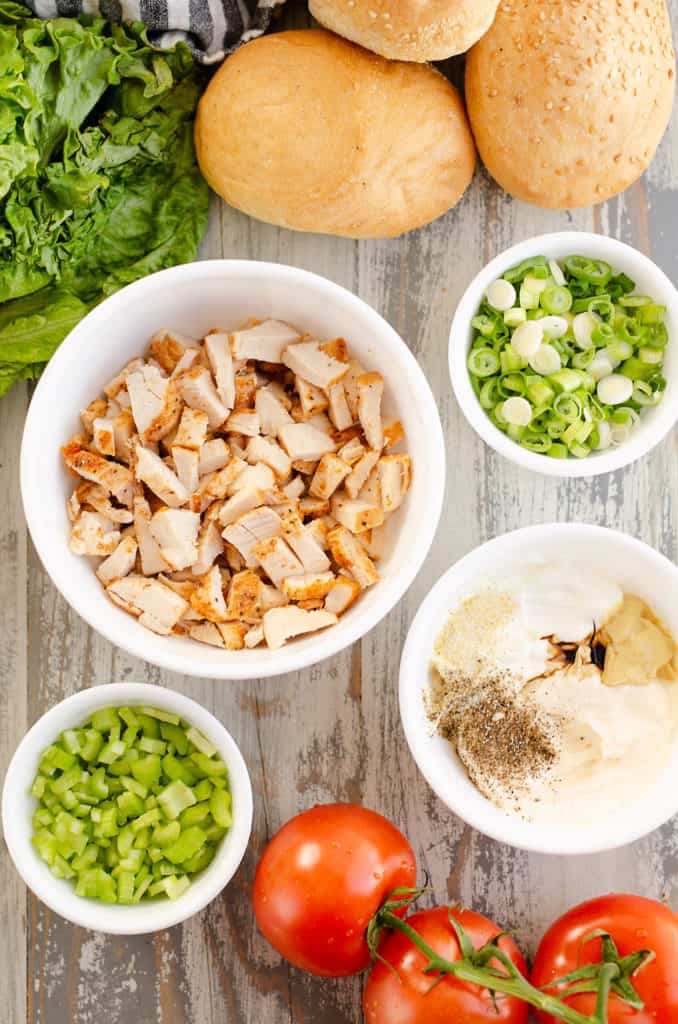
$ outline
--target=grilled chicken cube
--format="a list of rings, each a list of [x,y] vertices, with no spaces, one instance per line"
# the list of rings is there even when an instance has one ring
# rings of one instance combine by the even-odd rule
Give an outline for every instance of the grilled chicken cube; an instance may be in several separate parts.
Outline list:
[[[123,408],[113,419],[113,429],[115,448],[115,457],[119,460],[127,464],[131,462],[132,453],[130,444],[131,440],[135,433],[135,427],[131,410]]]
[[[173,445],[200,452],[205,442],[209,423],[207,414],[201,410],[185,407],[182,412],[177,431],[173,439]]]
[[[260,464],[255,466],[245,465],[241,463],[243,467],[229,487],[228,494],[233,495],[242,490],[259,490],[266,491],[276,486],[275,476],[272,469],[268,466]]]
[[[387,527],[385,523],[369,530],[359,535],[358,538],[372,560],[378,561],[383,557],[386,547],[386,531]]]
[[[78,505],[94,510],[113,522],[125,525],[133,522],[133,513],[129,508],[114,506],[108,492],[98,484],[83,482],[76,489],[75,493]]]
[[[204,341],[205,349],[216,384],[217,393],[226,410],[233,410],[235,403],[235,374],[229,337],[227,333],[213,332],[206,336]]]
[[[263,504],[264,498],[264,492],[259,489],[253,488],[251,489],[242,489],[238,491],[231,497],[226,500],[220,509],[219,518],[220,523],[224,526],[234,523],[244,514]]]
[[[267,436],[276,436],[281,428],[294,422],[288,410],[270,385],[258,389],[255,398],[255,407],[259,416],[261,433]]]
[[[246,448],[246,457],[248,462],[253,465],[263,463],[271,468],[279,480],[283,481],[287,479],[291,472],[291,459],[275,440],[263,437],[251,437]]]
[[[254,571],[245,570],[234,575],[231,580],[228,591],[227,602],[227,614],[229,620],[239,620],[251,623],[259,622],[262,616],[261,598],[262,580]]]
[[[348,346],[346,340],[342,336],[320,344],[322,351],[331,357],[341,362],[347,363],[349,360]]]
[[[353,418],[354,422],[358,420],[358,391],[357,382],[358,378],[364,374],[365,370],[361,364],[355,359],[349,359],[348,370],[342,381],[344,389],[346,400]]]
[[[369,448],[354,466],[350,474],[346,479],[345,484],[346,491],[350,498],[357,498],[360,492],[365,485],[370,475],[379,461],[380,453]]]
[[[328,412],[331,422],[338,431],[342,431],[349,428],[355,421],[347,401],[343,382],[340,382],[332,386],[328,392]]]
[[[351,472],[350,466],[335,454],[326,454],[321,459],[309,486],[309,494],[325,501],[329,499],[334,492]]]
[[[340,458],[351,466],[358,462],[364,456],[366,449],[358,436],[354,436],[340,447],[337,453]]]
[[[249,437],[256,437],[260,432],[260,424],[259,415],[255,409],[243,409],[231,413],[227,420],[225,429],[229,431]]]
[[[145,364],[143,359],[139,358],[135,358],[128,363],[115,377],[104,386],[103,391],[106,396],[110,399],[116,400],[121,403],[122,392],[126,392],[126,382],[129,374],[142,368]]]
[[[298,376],[319,388],[326,391],[344,377],[348,370],[348,364],[337,360],[323,351],[318,341],[312,340],[289,345],[283,353],[282,361]]]
[[[114,523],[99,513],[83,510],[78,516],[71,530],[70,547],[74,554],[103,557],[110,556],[119,544],[121,537],[120,531],[116,529]]]
[[[191,369],[200,362],[201,356],[201,349],[195,346],[192,346],[185,349],[183,354],[177,363],[171,375],[172,379],[178,378],[185,372]]]
[[[329,435],[306,423],[294,423],[281,428],[278,435],[281,443],[289,456],[293,461],[318,461],[324,454],[336,451],[336,445]]]
[[[296,501],[305,493],[306,485],[302,477],[296,474],[288,483],[284,485],[282,489],[285,496],[288,501]]]
[[[176,474],[179,480],[188,493],[191,494],[196,491],[199,485],[199,471],[200,457],[197,451],[175,445],[173,445],[171,450]]]
[[[80,414],[80,418],[86,433],[90,439],[93,434],[95,421],[100,418],[106,417],[108,413],[108,403],[106,399],[102,398],[97,398],[90,403]]]
[[[255,568],[259,563],[254,553],[254,549],[259,540],[245,528],[236,522],[228,525],[222,532],[222,536],[231,547],[235,549],[242,559],[246,568]],[[232,564],[229,559],[232,570],[236,572],[243,568],[242,564]],[[227,557],[229,553],[227,545]]]
[[[149,345],[149,353],[160,365],[167,374],[171,374],[175,369],[177,364],[184,354],[185,348],[191,343],[189,339],[166,329],[162,329],[154,334]]]
[[[113,462],[107,460],[100,455],[90,451],[74,440],[66,445],[62,450],[65,463],[71,471],[85,479],[98,484],[111,494],[123,505],[131,506],[134,494],[133,479],[130,469]]]
[[[260,540],[275,536],[280,536],[283,531],[283,523],[281,519],[273,509],[265,505],[254,509],[240,517],[236,524],[246,529],[255,537]]]
[[[311,611],[306,611],[291,605],[277,609],[272,609],[264,614],[263,625],[265,639],[269,648],[278,649],[293,637],[303,635],[333,625],[338,621],[337,616],[323,610]]]
[[[254,556],[262,566],[266,574],[276,587],[280,588],[284,579],[291,576],[304,575],[304,567],[288,545],[280,536],[272,536],[257,542],[253,549]]]
[[[149,504],[144,497],[135,497],[133,506],[135,534],[138,542],[142,573],[146,576],[152,576],[160,572],[169,571],[169,567],[161,555],[159,547],[150,529],[151,513]]]
[[[197,540],[200,527],[200,515],[185,509],[162,508],[151,517],[150,526],[151,532],[159,547],[161,556],[171,569],[177,571],[191,566],[197,560]]]
[[[231,458],[228,464],[219,470],[208,474],[201,478],[198,489],[191,499],[195,510],[204,512],[214,501],[223,499],[230,494],[237,481],[247,467],[245,463],[239,458]]]
[[[227,618],[226,604],[223,593],[221,572],[217,566],[213,566],[202,578],[191,595],[190,602],[192,608],[209,621],[217,623],[225,622]]]
[[[405,454],[391,454],[383,456],[378,462],[381,502],[384,511],[389,514],[399,508],[411,484],[411,458]]]
[[[244,648],[245,644],[245,637],[248,631],[248,626],[242,623],[236,622],[226,622],[218,624],[218,629],[224,642],[224,647],[228,650],[240,650]]]
[[[132,536],[127,536],[122,538],[113,552],[97,567],[96,574],[102,584],[106,586],[116,580],[124,577],[131,573],[135,565],[138,548],[137,540]]]
[[[324,412],[328,407],[328,396],[324,391],[300,377],[296,375],[295,380],[295,386],[299,399],[302,418],[307,419],[319,412]]]
[[[378,581],[379,575],[373,563],[357,538],[347,529],[340,524],[328,533],[328,544],[334,561],[341,568],[346,570],[363,589],[370,586]]]
[[[403,441],[405,436],[405,432],[402,424],[400,420],[395,419],[384,422],[383,431],[384,448],[391,448]]]
[[[149,489],[167,505],[172,508],[177,508],[185,504],[189,497],[189,493],[177,476],[160,457],[146,447],[137,444],[135,450],[135,471],[136,477],[147,485]]]
[[[330,562],[311,530],[303,524],[298,513],[292,510],[281,516],[283,523],[283,536],[303,566],[303,574],[314,574],[326,572],[330,569]]]
[[[224,649],[226,647],[223,637],[216,624],[208,621],[201,621],[194,623],[189,623],[187,627],[188,635],[193,639],[199,642]]]
[[[205,442],[200,450],[199,469],[200,476],[217,471],[225,467],[229,462],[231,457],[231,453],[228,445],[223,438],[215,438]]]
[[[209,370],[205,366],[196,365],[176,378],[176,385],[181,396],[188,406],[202,411],[207,414],[210,428],[214,430],[221,426],[229,415],[229,410],[218,394],[213,380]]]
[[[174,383],[158,368],[147,364],[140,369],[129,374],[126,382],[131,404],[131,410],[137,430],[143,441],[158,441],[177,425],[181,414],[182,404]]]
[[[358,417],[369,446],[373,449],[381,451],[384,442],[381,409],[384,386],[383,377],[378,373],[366,373],[357,378],[357,391]]]
[[[362,533],[384,522],[384,511],[381,506],[373,505],[358,499],[352,499],[341,493],[336,493],[331,500],[331,514],[339,523],[355,534]]]
[[[141,624],[161,635],[169,635],[188,608],[187,601],[157,580],[137,575],[129,575],[111,583],[107,588],[108,596],[120,607],[138,617]]]
[[[327,611],[334,614],[339,615],[343,614],[357,598],[361,591],[361,585],[353,579],[343,575],[339,575],[335,580],[325,599],[324,606]]]
[[[373,505],[381,505],[381,484],[378,466],[373,469],[364,485],[358,495],[358,499]]]
[[[297,602],[324,598],[332,588],[335,578],[332,571],[318,574],[307,574],[297,577],[290,577],[283,580],[282,590],[290,600]]]
[[[330,501],[314,497],[310,495],[301,498],[299,501],[299,511],[302,516],[306,518],[314,518],[327,515],[330,511]]]
[[[258,624],[251,627],[245,635],[244,640],[244,644],[247,649],[253,649],[260,645],[264,640],[264,633],[263,624]]]
[[[213,520],[205,520],[200,528],[197,543],[197,557],[191,568],[194,575],[202,576],[212,567],[215,561],[223,552],[224,546],[219,527]]]
[[[233,354],[236,359],[253,360],[277,364],[281,363],[283,353],[287,346],[300,340],[300,335],[293,327],[281,321],[271,319],[250,328],[237,331],[231,335]]]

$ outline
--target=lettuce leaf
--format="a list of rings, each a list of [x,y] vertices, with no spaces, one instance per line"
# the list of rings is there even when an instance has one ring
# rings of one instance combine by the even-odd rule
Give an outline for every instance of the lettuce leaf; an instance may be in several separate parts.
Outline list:
[[[170,52],[151,49],[142,25],[117,26],[97,17],[35,19],[27,8],[7,0],[0,0],[0,396],[16,381],[37,376],[64,337],[95,304],[129,282],[160,269],[193,259],[207,224],[208,190],[198,170],[193,145],[192,122],[201,87],[200,73],[183,43]]]

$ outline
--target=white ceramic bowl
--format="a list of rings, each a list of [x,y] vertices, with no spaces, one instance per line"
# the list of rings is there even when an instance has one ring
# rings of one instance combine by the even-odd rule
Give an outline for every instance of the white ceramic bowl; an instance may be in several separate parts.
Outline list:
[[[113,934],[141,934],[168,928],[185,920],[201,910],[218,895],[234,875],[246,851],[252,827],[252,790],[246,765],[235,742],[220,722],[202,706],[187,697],[162,687],[140,683],[113,683],[83,690],[53,707],[36,722],[20,743],[7,769],[2,796],[2,819],[5,841],[16,868],[29,888],[51,909],[73,923],[92,930]],[[222,841],[212,862],[192,883],[189,889],[176,900],[163,899],[130,906],[109,904],[77,896],[72,882],[55,878],[31,845],[32,817],[38,801],[29,793],[42,752],[64,729],[81,725],[98,708],[139,704],[152,706],[175,713],[198,728],[213,744],[227,765],[233,802],[233,825]]]
[[[393,329],[367,304],[338,285],[301,269],[261,262],[217,260],[184,265],[154,274],[121,290],[92,311],[63,342],[39,382],[28,412],[21,453],[21,487],[25,512],[33,542],[49,576],[68,602],[90,625],[117,646],[160,667],[185,674],[213,678],[258,678],[294,671],[335,654],[371,630],[401,598],[414,579],[429,550],[441,512],[445,478],[445,450],[437,407],[427,382],[413,355]],[[93,560],[72,554],[68,545],[69,526],[64,506],[74,484],[62,465],[59,447],[80,428],[79,413],[126,362],[145,351],[150,336],[161,327],[170,327],[196,339],[216,325],[234,326],[253,316],[280,318],[324,338],[343,336],[366,368],[380,371],[386,380],[384,412],[402,419],[413,464],[413,486],[399,512],[389,521],[386,554],[379,567],[382,577],[331,629],[292,642],[276,652],[263,648],[229,653],[185,638],[157,636],[110,602],[94,573]]]
[[[505,457],[523,467],[546,475],[562,477],[587,477],[609,472],[629,464],[647,453],[666,436],[678,418],[678,292],[666,275],[644,254],[615,239],[593,233],[565,231],[534,237],[511,247],[491,261],[472,281],[458,305],[451,328],[449,343],[449,367],[455,395],[467,420],[485,442]],[[466,362],[472,339],[471,323],[490,283],[501,276],[508,269],[530,256],[543,255],[549,258],[561,258],[573,254],[595,257],[608,261],[616,272],[623,271],[636,282],[636,292],[650,295],[658,302],[667,305],[666,323],[671,339],[666,351],[664,370],[668,384],[661,401],[656,407],[644,410],[641,420],[626,443],[600,452],[593,452],[584,459],[554,459],[528,451],[512,440],[495,426],[482,408],[472,388]]]
[[[435,640],[452,609],[491,582],[541,557],[583,564],[592,572],[600,572],[647,601],[672,632],[678,637],[678,567],[644,543],[622,533],[595,526],[575,524],[553,524],[525,528],[501,536],[477,548],[450,568],[430,591],[420,607],[410,629],[403,652],[400,673],[400,707],[402,723],[412,753],[424,777],[443,803],[467,823],[493,838],[519,848],[548,854],[593,854],[625,845],[651,832],[678,812],[678,789],[674,784],[678,769],[678,736],[665,770],[639,802],[629,805],[621,815],[602,817],[600,823],[580,829],[531,823],[495,807],[471,782],[451,743],[431,733],[422,696],[434,678],[430,663]]]

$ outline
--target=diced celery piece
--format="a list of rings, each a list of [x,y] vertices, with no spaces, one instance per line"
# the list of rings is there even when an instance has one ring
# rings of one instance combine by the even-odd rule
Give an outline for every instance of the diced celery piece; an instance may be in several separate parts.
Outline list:
[[[182,831],[177,841],[170,846],[165,851],[165,858],[175,865],[180,864],[194,856],[202,847],[206,841],[206,834],[204,830],[197,826],[192,826]]]
[[[162,763],[159,756],[151,754],[134,762],[131,767],[131,774],[136,780],[148,790],[159,782],[162,772]]]
[[[164,755],[167,748],[167,743],[163,740],[142,736],[138,745],[140,751],[152,754]]]
[[[116,727],[120,729],[120,718],[116,708],[109,707],[95,710],[92,715],[90,722],[92,728],[101,733],[107,733]]]
[[[123,788],[130,791],[138,796],[143,800],[148,796],[148,788],[136,779],[130,776],[121,776],[120,779]]]
[[[148,706],[142,706],[140,710],[144,714],[161,722],[169,723],[175,725],[179,725],[180,721],[180,717],[172,713],[163,710]]]
[[[138,722],[144,736],[149,736],[155,738],[160,738],[160,724],[158,720],[140,711],[137,714]]]
[[[208,779],[206,778],[201,780],[194,788],[194,792],[197,799],[199,802],[210,799],[213,789],[213,783]]]
[[[180,779],[175,779],[158,795],[158,802],[166,817],[171,820],[177,818],[183,810],[197,802],[192,790]]]
[[[103,744],[103,738],[100,733],[92,729],[86,729],[84,735],[84,737],[79,755],[83,760],[89,763],[96,761]]]
[[[163,824],[158,825],[154,830],[152,836],[152,841],[155,846],[160,847],[165,847],[175,842],[179,837],[181,830],[181,826],[178,820],[173,820]]]
[[[139,883],[135,889],[132,902],[136,904],[139,903],[152,883],[152,875],[149,874]]]
[[[160,724],[160,734],[165,740],[173,745],[177,754],[184,756],[188,753],[189,745],[185,730],[179,726],[164,722]]]
[[[165,891],[168,897],[172,900],[179,898],[190,887],[190,880],[185,876],[180,877],[170,876],[164,880]]]
[[[182,829],[195,825],[207,822],[211,814],[209,800],[196,804],[188,808],[181,813],[179,821]]]
[[[222,828],[229,829],[232,824],[232,801],[230,792],[223,790],[215,790],[210,800],[209,804],[211,813],[215,823]]]
[[[130,904],[133,902],[135,886],[135,875],[131,872],[125,871],[121,871],[118,876],[117,881],[117,898],[119,903],[124,904]]]
[[[61,733],[61,742],[65,749],[70,753],[76,755],[79,753],[81,744],[79,731],[74,729],[68,729]]]
[[[139,724],[137,716],[132,707],[125,706],[117,709],[120,719],[130,728],[137,728]]]
[[[145,812],[135,819],[131,824],[132,831],[136,833],[159,822],[162,814],[158,808],[153,809]]]
[[[201,733],[196,728],[191,726],[186,731],[186,735],[188,739],[198,751],[210,758],[215,756],[217,752],[217,748]]]
[[[194,785],[198,780],[198,774],[195,766],[189,758],[180,759],[173,755],[166,755],[162,760],[162,768],[166,775],[172,780],[179,779],[189,786]]]
[[[190,760],[194,763],[200,775],[209,777],[227,775],[227,770],[225,763],[220,759],[208,757],[199,752],[195,752],[190,755]]]
[[[188,860],[183,862],[182,869],[188,874],[192,875],[205,869],[213,859],[215,854],[215,847],[209,843],[205,843],[201,850]]]
[[[98,762],[109,765],[123,757],[127,749],[124,743],[118,739],[105,744],[98,757]]]

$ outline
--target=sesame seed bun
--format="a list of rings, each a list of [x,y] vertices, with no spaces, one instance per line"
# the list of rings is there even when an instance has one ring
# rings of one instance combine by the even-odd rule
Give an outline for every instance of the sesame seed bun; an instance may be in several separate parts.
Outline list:
[[[506,0],[502,0],[491,30],[468,54],[466,72],[466,95],[468,111],[477,146],[488,171],[507,192],[530,203],[548,208],[573,208],[601,202],[625,189],[647,169],[670,119],[675,85],[675,58],[665,0]]]
[[[391,59],[419,62],[440,60],[466,51],[487,31],[493,20],[499,0],[310,0],[310,12],[325,27],[373,51]]]

